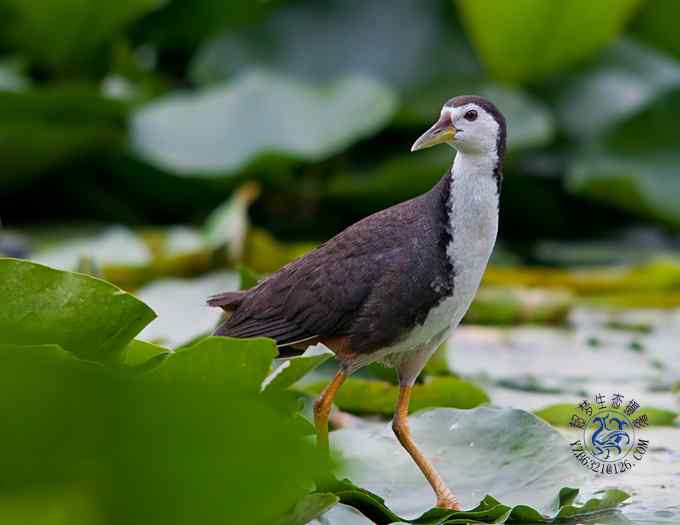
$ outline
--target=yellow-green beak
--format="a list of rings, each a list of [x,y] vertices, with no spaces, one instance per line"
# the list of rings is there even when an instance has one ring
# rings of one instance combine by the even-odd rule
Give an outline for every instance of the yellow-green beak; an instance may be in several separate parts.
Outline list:
[[[457,130],[452,124],[449,112],[445,112],[435,124],[416,140],[411,149],[412,152],[448,142],[454,138]]]

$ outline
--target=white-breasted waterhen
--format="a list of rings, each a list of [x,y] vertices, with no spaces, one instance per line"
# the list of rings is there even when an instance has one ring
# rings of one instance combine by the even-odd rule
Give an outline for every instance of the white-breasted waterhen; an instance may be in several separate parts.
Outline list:
[[[321,342],[334,351],[340,369],[315,404],[315,422],[319,447],[328,448],[328,418],[333,398],[347,376],[366,365],[379,360],[395,368],[400,383],[400,394],[393,420],[393,429],[400,442],[416,462],[436,493],[438,507],[458,509],[457,500],[428,459],[418,449],[410,434],[407,417],[411,388],[430,356],[460,322],[474,298],[497,236],[501,169],[506,144],[506,124],[503,116],[491,102],[478,96],[459,96],[448,101],[442,108],[439,120],[413,144],[412,151],[446,143],[457,150],[453,165],[435,186],[427,193],[374,214],[352,225],[313,251],[284,267],[249,290],[224,293],[210,298],[208,303],[225,309],[226,318],[215,334],[239,338],[268,337],[276,340],[282,356],[300,353],[310,344]]]

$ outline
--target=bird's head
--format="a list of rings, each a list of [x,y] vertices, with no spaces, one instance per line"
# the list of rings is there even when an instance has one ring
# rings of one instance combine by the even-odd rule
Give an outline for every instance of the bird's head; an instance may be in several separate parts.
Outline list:
[[[458,96],[447,101],[442,108],[439,120],[420,137],[416,140],[410,151],[414,151],[445,143],[466,154],[496,154],[501,161],[505,150],[506,132],[506,124],[503,116],[493,103],[479,96]]]

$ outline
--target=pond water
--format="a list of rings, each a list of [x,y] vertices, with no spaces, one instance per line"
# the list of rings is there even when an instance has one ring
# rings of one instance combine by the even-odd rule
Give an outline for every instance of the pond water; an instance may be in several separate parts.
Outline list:
[[[449,346],[447,357],[451,370],[476,381],[485,387],[494,405],[512,407],[535,411],[556,403],[572,403],[577,413],[577,404],[598,394],[623,393],[627,399],[637,399],[642,406],[679,411],[680,395],[672,386],[680,381],[680,311],[655,311],[649,310],[616,312],[588,309],[578,309],[572,313],[567,327],[557,328],[527,326],[505,329],[471,326],[461,327]],[[617,487],[629,492],[632,497],[622,507],[620,512],[579,523],[629,523],[643,525],[680,523],[680,427],[676,426],[656,426],[640,429],[651,444],[645,458],[630,471],[617,475],[598,475],[590,473],[589,490]],[[569,441],[577,439],[580,431],[564,427],[560,430]]]

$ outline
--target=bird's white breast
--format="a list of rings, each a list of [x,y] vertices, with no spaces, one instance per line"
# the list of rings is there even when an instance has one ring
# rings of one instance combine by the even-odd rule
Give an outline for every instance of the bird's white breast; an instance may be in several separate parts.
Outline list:
[[[455,327],[467,311],[478,289],[482,277],[495,244],[498,228],[498,213],[499,199],[497,182],[493,174],[493,167],[487,164],[483,159],[479,160],[465,156],[458,155],[454,164],[451,193],[451,214],[452,240],[447,248],[447,255],[454,268],[454,295],[443,302],[450,302],[451,323]]]
[[[438,345],[443,336],[457,326],[467,311],[477,291],[495,243],[498,229],[498,213],[499,197],[496,179],[493,175],[494,159],[470,157],[458,153],[452,170],[450,200],[450,215],[452,239],[447,248],[447,255],[454,269],[454,287],[452,296],[446,298],[429,312],[423,324],[415,328],[405,339],[392,348],[390,352],[407,352],[427,344]]]

